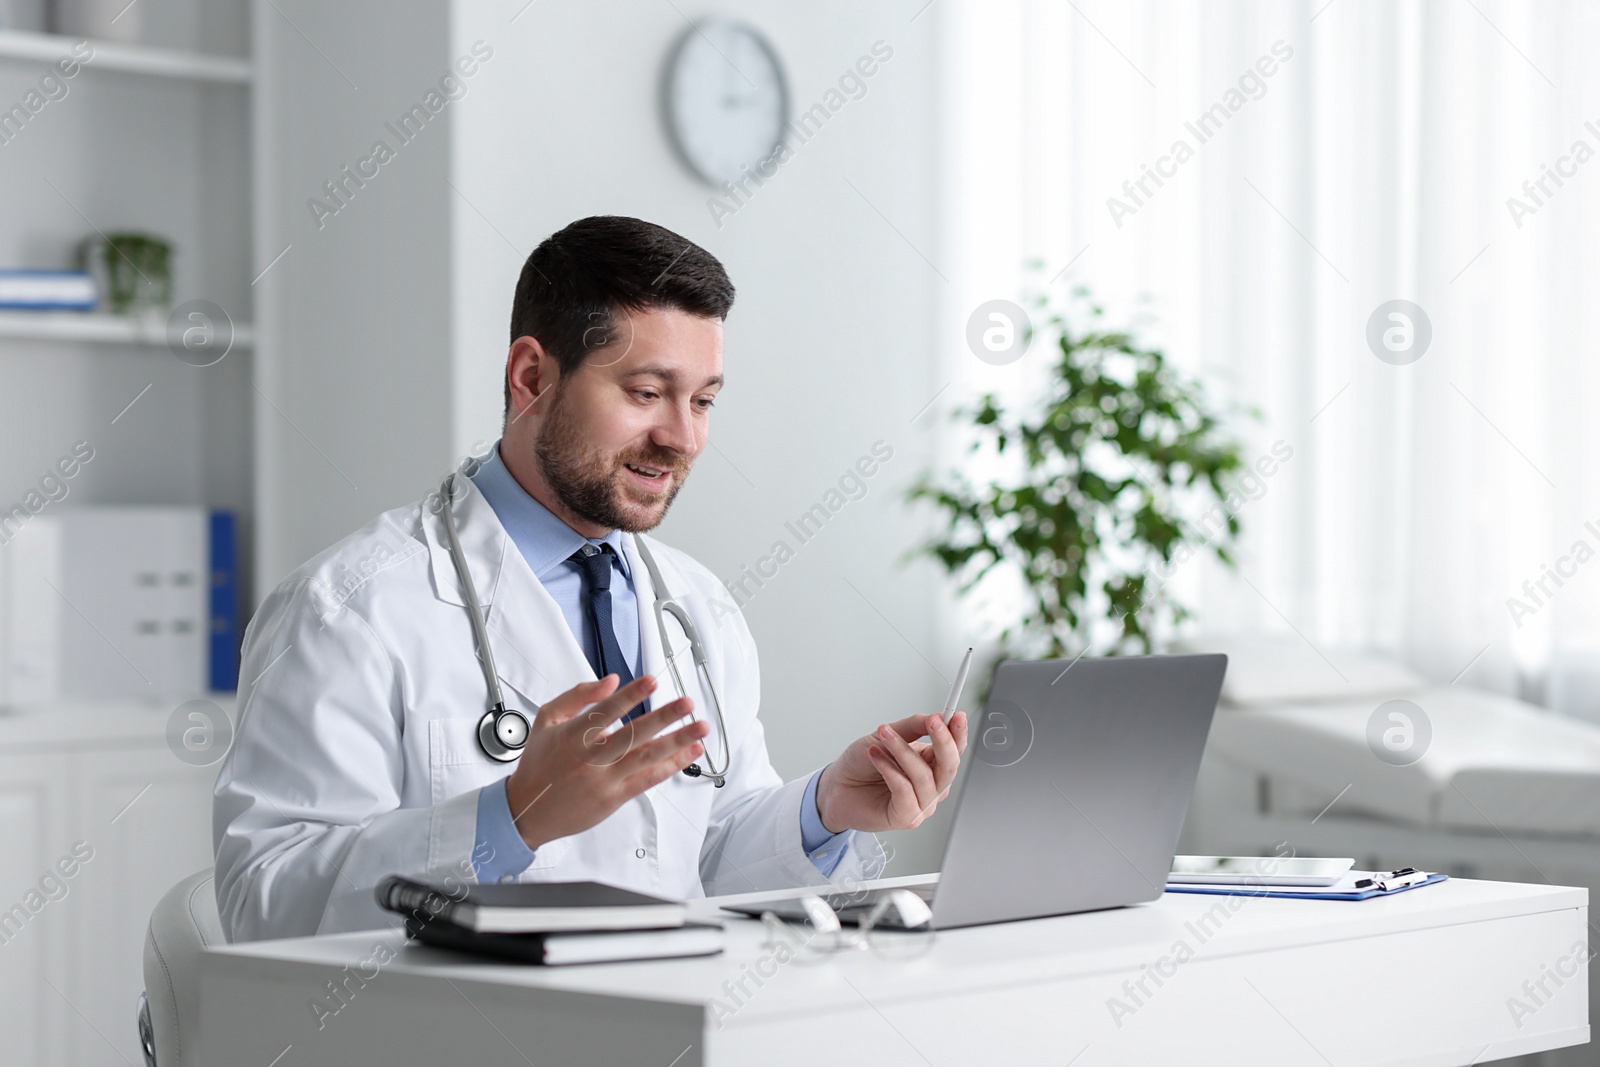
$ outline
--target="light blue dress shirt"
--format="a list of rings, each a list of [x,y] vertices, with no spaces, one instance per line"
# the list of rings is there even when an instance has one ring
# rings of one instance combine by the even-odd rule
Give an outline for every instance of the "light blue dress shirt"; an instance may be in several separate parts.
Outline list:
[[[525,491],[501,461],[498,446],[471,476],[535,575],[556,602],[582,649],[594,648],[597,642],[583,602],[582,573],[568,558],[586,543],[611,545],[624,582],[611,584],[615,633],[636,677],[641,663],[638,598],[619,530],[612,530],[602,539],[584,538]],[[506,778],[481,789],[477,811],[474,863],[479,882],[496,882],[513,878],[533,862],[535,855],[516,829],[506,793]],[[840,861],[855,831],[830,834],[822,823],[815,799],[821,772],[812,775],[801,804],[802,846],[820,873],[829,877]]]

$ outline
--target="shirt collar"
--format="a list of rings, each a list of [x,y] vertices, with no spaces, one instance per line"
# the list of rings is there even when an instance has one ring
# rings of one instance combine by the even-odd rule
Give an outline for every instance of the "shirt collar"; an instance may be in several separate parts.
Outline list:
[[[631,580],[627,556],[623,549],[622,531],[613,528],[602,538],[585,538],[528,493],[515,478],[501,460],[498,444],[471,476],[537,578],[542,581],[586,543],[611,545],[624,578]]]

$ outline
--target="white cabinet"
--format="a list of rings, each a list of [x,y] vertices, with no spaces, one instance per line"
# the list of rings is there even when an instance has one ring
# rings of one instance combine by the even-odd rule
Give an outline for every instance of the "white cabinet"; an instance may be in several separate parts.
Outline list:
[[[64,706],[0,716],[0,1029],[5,1045],[0,1061],[42,1067],[141,1064],[134,1023],[137,997],[142,988],[143,936],[151,910],[162,894],[181,878],[212,863],[210,835],[211,788],[217,767],[194,767],[178,759],[166,746],[167,706]]]
[[[45,905],[36,915],[28,907],[28,892],[38,889],[41,875],[55,859],[54,850],[70,847],[70,818],[67,811],[67,756],[51,755],[0,755],[0,1032],[5,1035],[7,1062],[22,1064],[61,1063],[60,1039],[69,1007],[55,990],[67,984],[64,948],[70,898]]]

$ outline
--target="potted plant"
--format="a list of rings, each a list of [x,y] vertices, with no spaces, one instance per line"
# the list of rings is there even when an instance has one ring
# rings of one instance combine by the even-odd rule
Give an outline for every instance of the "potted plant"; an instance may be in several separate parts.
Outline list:
[[[87,238],[79,245],[80,264],[99,279],[112,312],[123,315],[142,315],[168,311],[172,295],[172,245],[162,238],[138,232],[116,232]]]
[[[1106,326],[1103,309],[1080,287],[1059,308],[1041,296],[1044,323],[1031,340],[1045,340],[1054,357],[1046,395],[1015,411],[991,393],[952,416],[975,433],[967,454],[998,473],[976,485],[962,469],[937,478],[927,471],[910,487],[908,500],[931,502],[946,519],[941,533],[908,553],[907,558],[930,555],[958,580],[963,597],[998,567],[1019,574],[1027,588],[1028,610],[1000,632],[1002,657],[1039,658],[1146,652],[1191,613],[1171,595],[1166,579],[1189,555],[1209,551],[1229,567],[1240,524],[1233,509],[1221,507],[1228,495],[1224,480],[1245,462],[1199,386],[1172,367],[1161,351],[1140,344],[1130,332]],[[1200,525],[1202,514],[1219,515],[1226,517]]]

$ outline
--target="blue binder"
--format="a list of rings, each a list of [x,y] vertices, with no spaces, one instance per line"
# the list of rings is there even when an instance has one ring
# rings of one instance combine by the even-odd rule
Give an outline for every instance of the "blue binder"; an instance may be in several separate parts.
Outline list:
[[[1373,897],[1393,895],[1446,880],[1448,875],[1434,872],[1424,881],[1411,885],[1385,890],[1373,886],[1362,889],[1342,889],[1338,886],[1322,887],[1303,887],[1185,884],[1169,883],[1166,887],[1167,892],[1322,900],[1359,901]]]
[[[234,691],[237,687],[240,658],[239,611],[236,524],[233,513],[219,510],[211,512],[209,527],[210,582],[209,601],[209,688],[214,691]]]

